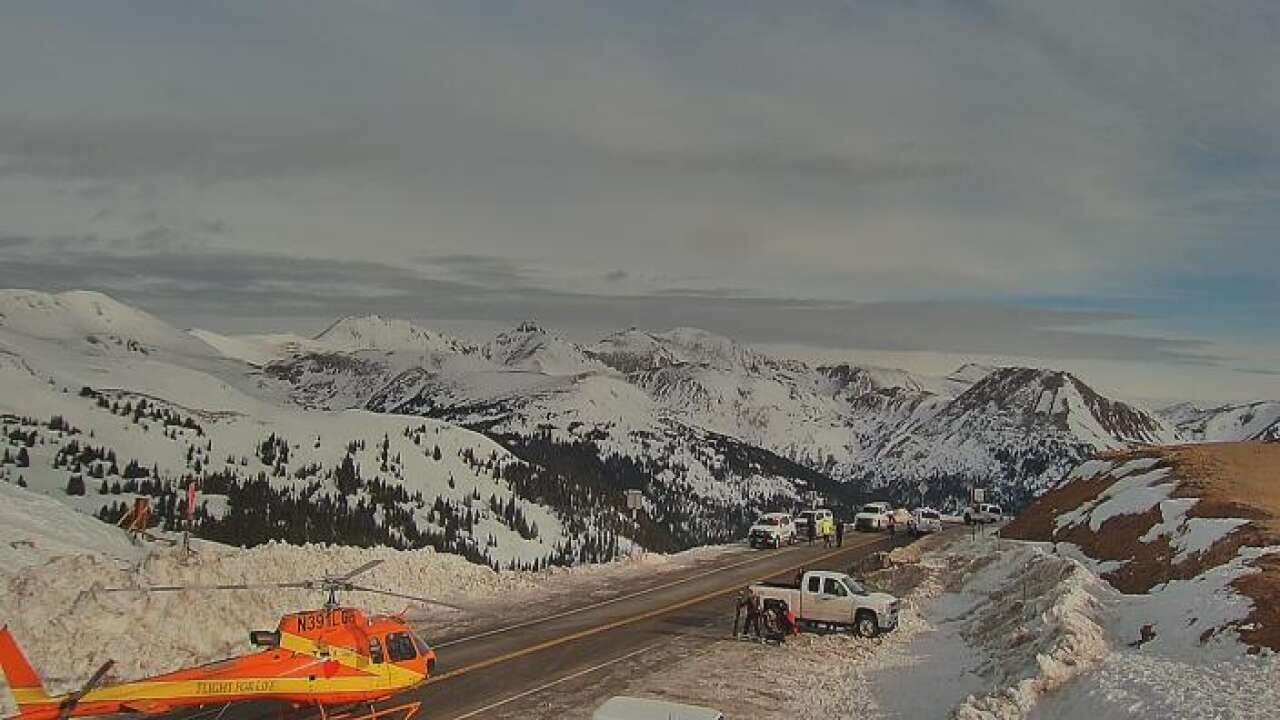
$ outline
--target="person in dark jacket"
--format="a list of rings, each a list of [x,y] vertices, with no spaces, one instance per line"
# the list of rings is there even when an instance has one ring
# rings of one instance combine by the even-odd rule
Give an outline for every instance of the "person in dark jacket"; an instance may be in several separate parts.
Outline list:
[[[836,521],[835,528],[837,547],[842,547],[843,543],[844,527],[844,523],[841,521]]]
[[[817,517],[810,517],[807,523],[807,535],[808,545],[813,546],[816,536],[816,531]]]

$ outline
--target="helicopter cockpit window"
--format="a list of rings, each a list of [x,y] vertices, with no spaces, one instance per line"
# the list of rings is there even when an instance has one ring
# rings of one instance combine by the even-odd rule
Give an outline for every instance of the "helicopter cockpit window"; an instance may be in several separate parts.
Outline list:
[[[384,655],[381,641],[376,637],[370,639],[369,646],[369,652],[372,662],[379,664],[384,662]]]
[[[410,634],[417,649],[418,654],[424,656],[430,652],[430,647],[419,637],[415,634]]]
[[[400,662],[412,660],[418,656],[411,636],[405,632],[389,634],[386,639],[387,654],[392,662]]]

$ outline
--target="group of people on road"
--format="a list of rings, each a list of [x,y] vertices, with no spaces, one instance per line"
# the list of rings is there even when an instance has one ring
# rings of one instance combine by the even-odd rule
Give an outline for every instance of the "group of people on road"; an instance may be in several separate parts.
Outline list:
[[[819,535],[823,538],[824,547],[831,548],[834,541],[836,547],[843,547],[844,523],[836,521],[832,518],[822,518],[815,521],[811,521],[806,524],[807,540],[811,547]]]

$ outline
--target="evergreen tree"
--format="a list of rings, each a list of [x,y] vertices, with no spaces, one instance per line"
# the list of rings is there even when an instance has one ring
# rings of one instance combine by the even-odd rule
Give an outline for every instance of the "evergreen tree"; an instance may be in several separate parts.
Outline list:
[[[70,475],[65,491],[68,496],[81,496],[85,495],[86,490],[84,481],[82,475]]]

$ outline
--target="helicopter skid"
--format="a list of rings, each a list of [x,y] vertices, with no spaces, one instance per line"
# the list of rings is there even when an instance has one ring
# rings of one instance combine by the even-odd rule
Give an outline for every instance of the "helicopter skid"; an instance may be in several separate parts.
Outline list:
[[[322,713],[321,717],[325,720],[381,720],[385,718],[392,720],[412,720],[418,713],[422,703],[418,701],[385,708],[376,708],[369,705],[369,711],[364,713],[346,712],[331,714]]]

